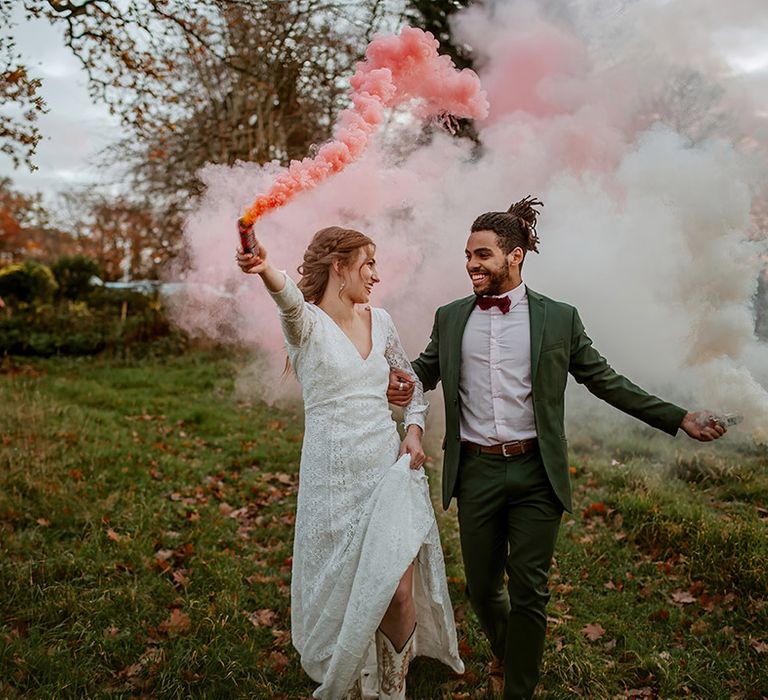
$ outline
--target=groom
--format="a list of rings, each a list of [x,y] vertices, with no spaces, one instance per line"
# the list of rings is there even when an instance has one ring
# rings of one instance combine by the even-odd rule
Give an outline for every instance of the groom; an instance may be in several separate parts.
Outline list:
[[[569,373],[599,398],[654,427],[673,435],[681,428],[694,439],[708,441],[720,437],[726,429],[707,420],[705,412],[693,413],[649,394],[613,370],[593,346],[575,308],[532,291],[522,283],[521,271],[527,251],[537,252],[537,208],[543,203],[529,197],[513,205],[507,212],[488,212],[475,219],[466,245],[466,267],[475,293],[438,308],[429,344],[412,366],[427,391],[442,382],[446,418],[443,473],[443,504],[446,509],[452,497],[456,497],[468,596],[492,647],[491,684],[499,686],[504,678],[504,699],[531,698],[538,681],[546,629],[547,579],[563,511],[572,509],[564,419],[564,394]],[[407,377],[392,372],[387,398],[396,405],[408,404],[412,388]]]

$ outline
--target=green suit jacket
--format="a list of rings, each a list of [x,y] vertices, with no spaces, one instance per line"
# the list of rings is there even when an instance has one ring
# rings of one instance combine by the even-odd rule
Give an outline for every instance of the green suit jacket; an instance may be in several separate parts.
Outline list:
[[[565,389],[569,373],[599,398],[654,427],[675,435],[687,410],[649,394],[615,371],[593,346],[575,308],[565,303],[555,301],[528,289],[531,344],[532,399],[541,457],[553,489],[566,510],[572,510],[571,490],[564,421]],[[460,457],[460,413],[459,384],[462,339],[465,326],[477,298],[473,295],[447,304],[437,310],[429,344],[422,354],[413,362],[413,368],[427,391],[442,382],[446,418],[442,490],[444,509],[448,506],[456,488]]]

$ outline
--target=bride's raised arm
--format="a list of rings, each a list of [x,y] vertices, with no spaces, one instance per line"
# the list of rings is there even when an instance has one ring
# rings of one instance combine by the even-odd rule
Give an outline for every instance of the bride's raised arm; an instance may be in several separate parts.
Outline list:
[[[273,267],[267,258],[267,251],[263,245],[256,239],[253,253],[244,253],[241,248],[237,250],[236,260],[242,271],[248,274],[259,274],[266,288],[278,306],[282,329],[287,343],[292,346],[299,347],[305,343],[311,332],[313,321],[312,315],[307,311],[304,297],[294,281],[284,272]]]

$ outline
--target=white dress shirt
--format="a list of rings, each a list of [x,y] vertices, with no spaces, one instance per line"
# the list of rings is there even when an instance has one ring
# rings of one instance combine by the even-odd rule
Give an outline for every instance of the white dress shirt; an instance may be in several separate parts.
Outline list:
[[[532,400],[530,330],[528,298],[525,285],[522,283],[506,294],[510,299],[510,309],[506,315],[496,306],[483,311],[476,305],[470,315],[463,334],[459,388],[460,406],[460,439],[486,446],[537,437]]]

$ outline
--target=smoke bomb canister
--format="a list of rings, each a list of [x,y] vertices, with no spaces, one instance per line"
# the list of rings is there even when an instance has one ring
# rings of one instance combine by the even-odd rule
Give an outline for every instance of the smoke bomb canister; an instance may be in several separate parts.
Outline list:
[[[726,428],[740,424],[743,420],[743,416],[735,413],[705,413],[700,416],[697,422],[701,427],[705,427],[717,425]]]
[[[256,248],[256,241],[255,234],[253,230],[253,226],[246,226],[242,220],[238,220],[238,230],[242,249],[244,253],[254,253]]]
[[[711,415],[709,420],[725,428],[737,425],[743,421],[743,416],[731,413],[726,413],[722,414]]]

